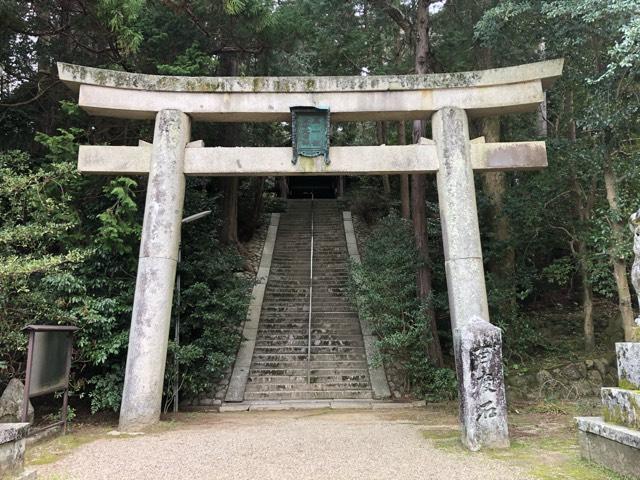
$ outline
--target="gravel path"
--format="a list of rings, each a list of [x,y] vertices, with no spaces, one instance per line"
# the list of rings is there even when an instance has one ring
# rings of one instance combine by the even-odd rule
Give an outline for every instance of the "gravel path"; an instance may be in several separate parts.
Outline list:
[[[525,480],[527,476],[506,464],[475,454],[452,453],[436,449],[422,434],[423,424],[411,413],[384,414],[373,411],[352,411],[348,412],[265,412],[210,414],[168,431],[141,436],[115,439],[105,438],[82,446],[55,463],[38,467],[39,478],[60,480],[143,479],[216,479],[304,480],[311,479],[334,480],[347,479],[370,480],[378,479]]]

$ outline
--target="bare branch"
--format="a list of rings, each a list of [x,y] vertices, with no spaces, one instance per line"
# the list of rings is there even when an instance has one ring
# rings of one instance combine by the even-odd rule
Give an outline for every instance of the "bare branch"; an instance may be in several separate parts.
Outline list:
[[[49,90],[57,84],[60,83],[60,80],[56,80],[44,89],[40,90],[38,94],[34,97],[28,100],[11,104],[0,104],[0,107],[4,107],[8,108],[21,106],[29,104],[37,100],[45,94]]]
[[[411,23],[404,13],[399,9],[395,6],[391,4],[388,0],[374,0],[373,3],[383,10],[404,32],[407,36],[411,34],[412,27]]]

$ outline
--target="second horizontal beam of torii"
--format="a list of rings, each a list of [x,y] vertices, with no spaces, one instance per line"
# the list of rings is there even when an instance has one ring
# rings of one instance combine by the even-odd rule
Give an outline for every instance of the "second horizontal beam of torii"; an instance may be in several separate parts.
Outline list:
[[[290,176],[313,175],[379,175],[409,173],[436,173],[439,167],[436,145],[430,140],[422,139],[420,144],[401,146],[364,146],[330,147],[331,164],[326,165],[322,157],[309,158],[300,157],[296,165],[292,163],[292,149],[288,147],[203,147],[201,142],[192,142],[185,150],[184,174],[190,176]],[[525,170],[541,169],[547,166],[546,143],[541,141],[505,143],[484,143],[484,137],[471,141],[471,162],[473,170],[490,171]],[[143,175],[149,173],[152,145],[142,141],[140,146],[80,146],[78,168],[81,173],[91,174]]]

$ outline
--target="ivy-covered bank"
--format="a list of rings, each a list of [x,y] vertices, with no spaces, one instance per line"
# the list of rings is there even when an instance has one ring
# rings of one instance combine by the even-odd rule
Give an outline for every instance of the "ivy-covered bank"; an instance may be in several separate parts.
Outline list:
[[[437,368],[430,362],[426,352],[427,342],[431,340],[430,322],[428,316],[430,309],[416,297],[416,271],[419,260],[413,241],[410,222],[402,218],[393,210],[381,219],[361,242],[361,263],[352,263],[349,294],[360,315],[366,319],[377,336],[380,356],[376,361],[384,363],[393,396],[397,398],[406,395],[413,395],[435,399],[450,399],[456,397],[456,383],[454,370],[446,368]]]

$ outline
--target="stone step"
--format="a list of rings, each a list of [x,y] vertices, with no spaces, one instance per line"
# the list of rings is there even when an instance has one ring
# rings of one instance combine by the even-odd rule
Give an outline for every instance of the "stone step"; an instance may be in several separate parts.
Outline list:
[[[246,388],[245,392],[278,391],[324,391],[347,390],[366,390],[369,386],[368,381],[362,382],[347,382],[307,383],[301,383],[260,383],[248,382]]]
[[[361,335],[360,327],[356,324],[344,325],[314,325],[312,322],[311,329],[312,338],[318,338],[332,335],[334,339],[339,336],[347,335],[351,336],[356,335]],[[281,333],[291,334],[295,336],[308,336],[309,332],[309,325],[305,323],[306,324],[293,328],[284,328],[280,325],[268,326],[263,326],[259,327],[258,335],[262,335],[263,333],[270,334],[283,334]],[[258,341],[259,337],[255,340]]]
[[[248,381],[255,384],[307,384],[307,377],[306,370],[301,370],[296,375],[269,375],[258,372],[257,376],[249,377]],[[311,374],[310,379],[312,384],[327,383],[348,383],[353,382],[360,383],[369,381],[367,373],[361,373],[359,374],[344,374],[322,375]]]
[[[253,378],[285,377],[304,376],[305,380],[307,377],[307,367],[306,362],[295,368],[256,368],[254,371],[259,374]],[[310,370],[311,376],[316,377],[333,377],[337,376],[368,377],[370,371],[365,368],[316,368]]]
[[[324,304],[320,305],[313,305],[312,314],[312,318],[326,319],[358,318],[356,312],[346,308],[350,305],[338,304]],[[283,317],[289,315],[299,315],[303,314],[308,315],[309,311],[309,304],[301,302],[298,304],[282,306],[279,302],[263,306],[261,311],[265,319],[270,316]]]
[[[292,342],[297,342],[301,341],[306,342],[308,338],[308,332],[306,331],[299,333],[292,333],[288,332],[284,333],[278,332],[271,332],[267,330],[261,332],[260,338],[256,341],[270,341],[283,342],[287,341]],[[323,341],[350,342],[362,342],[362,336],[358,332],[350,335],[344,334],[335,334],[331,332],[321,332],[312,330],[311,334],[313,339],[322,339]]]
[[[260,345],[262,346],[255,346],[254,355],[304,355],[306,359],[308,346],[288,346],[276,345],[272,346]],[[364,346],[357,347],[347,346],[349,347],[339,346],[325,346],[315,347],[311,346],[311,356],[314,358],[319,355],[326,355],[330,354],[341,355],[349,355],[355,358],[360,358],[364,353]]]
[[[285,333],[290,332],[293,334],[307,334],[309,326],[306,317],[296,321],[293,318],[286,321],[278,321],[278,319],[268,319],[261,323],[259,329],[259,333],[265,332],[272,333]],[[350,331],[354,334],[361,333],[359,323],[352,321],[330,322],[326,321],[320,322],[311,321],[311,327],[312,333],[322,334],[331,333],[338,335],[346,333]]]
[[[284,370],[295,369],[306,369],[307,367],[306,361],[294,360],[288,361],[285,359],[279,361],[255,360],[251,367],[250,373],[251,375],[254,371],[265,370],[275,370],[280,369]],[[368,368],[365,360],[335,361],[317,361],[312,358],[311,362],[309,364],[309,368],[313,370],[324,369],[332,370],[341,369],[364,369]]]
[[[312,326],[311,332],[313,338],[334,338],[338,337],[343,338],[355,337],[356,336],[361,337],[361,332],[359,327],[355,326],[348,328],[338,328],[334,329],[324,328],[315,328]],[[274,327],[272,328],[268,328],[260,327],[259,332],[259,337],[263,335],[292,335],[306,338],[308,334],[308,327],[304,326],[296,329],[287,329]]]
[[[636,390],[630,390],[619,388],[606,387],[601,389],[601,393],[604,418],[606,422],[612,423],[634,429],[640,429],[640,391]]]
[[[364,343],[362,339],[342,340],[344,339],[327,339],[312,335],[311,340],[311,344],[312,352],[314,349],[329,348],[341,349],[352,348],[363,348]],[[259,339],[256,343],[256,348],[262,348],[266,349],[277,348],[308,348],[308,338],[305,336],[295,340],[287,339],[280,339],[276,340],[272,339]]]
[[[268,324],[274,323],[275,324],[280,323],[284,324],[288,322],[292,324],[304,322],[305,324],[308,322],[309,312],[307,311],[290,312],[268,311],[263,311],[261,315],[261,320]],[[351,323],[358,324],[358,316],[354,313],[334,314],[330,312],[311,312],[311,317],[312,323],[325,324],[347,324]]]
[[[336,390],[334,391],[271,391],[249,392],[245,392],[245,400],[265,400],[269,399],[278,400],[306,400],[329,399],[371,399],[372,395],[371,390]]]
[[[297,361],[306,361],[306,353],[293,353],[289,354],[285,353],[268,353],[254,352],[254,361],[259,362]],[[319,361],[331,362],[350,361],[361,361],[366,359],[364,352],[360,353],[314,353],[311,360],[316,362]]]

